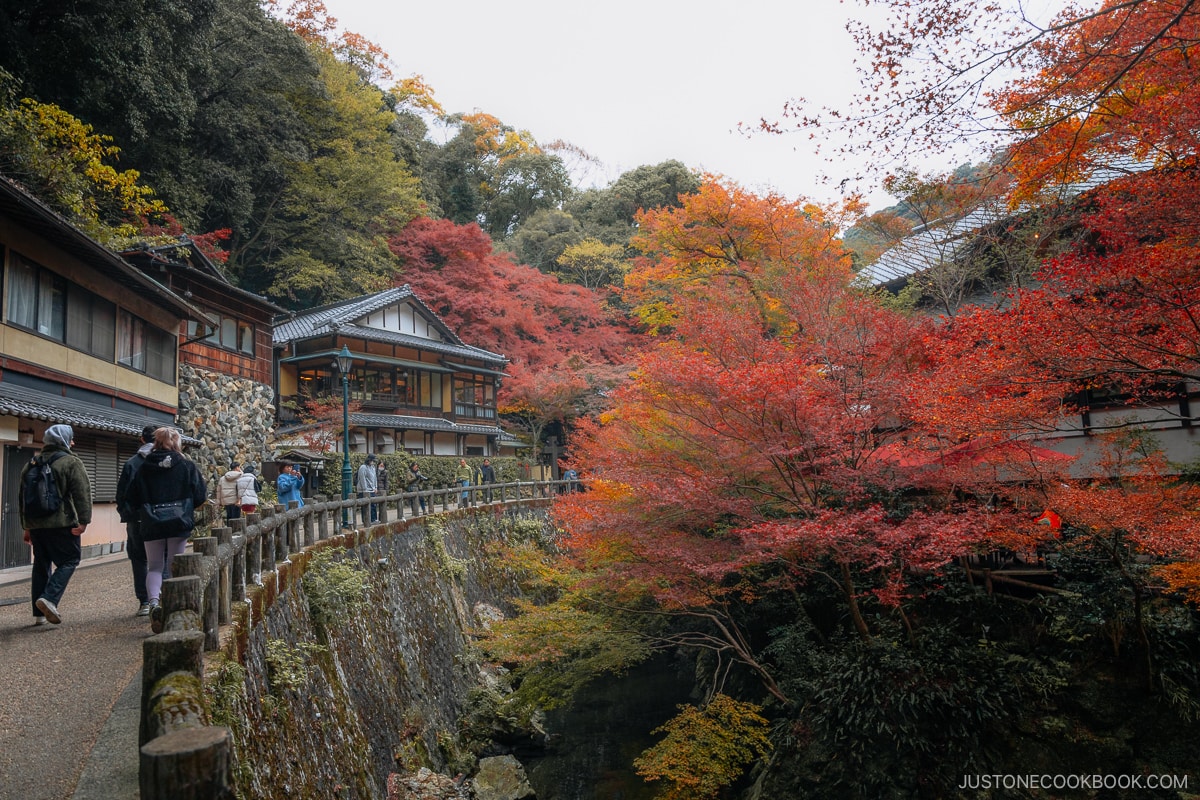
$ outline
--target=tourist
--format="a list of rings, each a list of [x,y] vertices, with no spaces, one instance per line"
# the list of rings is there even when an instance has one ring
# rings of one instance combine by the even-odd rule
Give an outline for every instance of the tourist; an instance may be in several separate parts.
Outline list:
[[[473,475],[473,470],[464,458],[460,458],[458,466],[454,474],[454,478],[457,485],[464,488],[470,486]],[[461,491],[459,499],[459,506],[465,506],[469,499],[469,491]]]
[[[416,462],[413,462],[408,469],[408,481],[405,487],[405,492],[417,492],[421,491],[421,484],[429,479],[421,473]],[[424,496],[414,496],[411,500],[412,515],[417,517],[418,501],[421,515],[426,513],[426,501]]]
[[[218,480],[215,492],[215,498],[217,505],[224,508],[226,521],[238,518],[241,513],[238,491],[238,481],[242,476],[241,465],[235,462],[230,465],[230,469]]]
[[[139,509],[142,535],[147,553],[147,592],[149,599],[152,628],[156,633],[161,631],[163,621],[159,607],[164,572],[169,573],[173,559],[183,551],[195,525],[195,510],[207,502],[207,486],[196,464],[183,454],[181,433],[173,427],[160,427],[154,433],[154,446],[132,480],[127,496],[130,505]]]
[[[291,502],[295,501],[298,507],[303,507],[304,502],[299,489],[304,486],[305,480],[303,476],[295,471],[294,465],[289,462],[285,462],[280,465],[280,474],[276,481],[277,493],[279,502],[287,508]]]
[[[359,497],[375,497],[378,491],[376,464],[377,458],[374,454],[370,454],[358,469],[355,482],[355,489]],[[377,518],[376,504],[372,503],[362,509],[364,523],[374,523]]]
[[[488,503],[492,503],[492,490],[489,485],[495,483],[495,471],[491,464],[489,459],[485,458],[480,468],[480,482],[484,485],[489,487],[484,490],[484,501]]]
[[[157,426],[147,424],[141,432],[141,444],[136,453],[124,463],[117,485],[115,499],[119,517],[126,525],[127,534],[126,553],[131,563],[135,595],[138,601],[137,616],[147,616],[150,612],[149,596],[146,587],[147,559],[144,541],[142,536],[139,509],[127,502],[128,491],[134,477],[153,448],[154,434]]]
[[[256,476],[255,469],[251,466],[245,466],[241,476],[238,480],[236,486],[237,496],[241,511],[246,514],[254,513],[259,503],[258,491],[262,490],[262,485]]]
[[[62,623],[58,607],[72,574],[82,558],[81,538],[91,520],[92,510],[90,482],[84,463],[70,451],[74,443],[72,426],[63,424],[49,426],[43,435],[43,449],[21,470],[20,485],[24,487],[27,472],[48,463],[57,491],[58,507],[50,512],[26,506],[25,492],[18,492],[18,509],[25,542],[33,547],[31,595],[35,625]]]

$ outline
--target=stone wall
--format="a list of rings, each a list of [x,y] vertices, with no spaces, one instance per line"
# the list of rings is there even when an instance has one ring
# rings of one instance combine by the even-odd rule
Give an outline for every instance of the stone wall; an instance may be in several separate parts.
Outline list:
[[[185,432],[201,441],[201,445],[190,453],[209,481],[223,473],[233,461],[252,464],[261,471],[261,464],[270,456],[266,441],[274,429],[275,415],[272,387],[252,380],[196,368],[185,364],[180,364],[179,422]]]
[[[469,695],[494,680],[471,647],[474,636],[519,593],[517,578],[490,549],[511,537],[515,519],[539,528],[546,523],[544,507],[499,513],[489,510],[391,524],[391,531],[348,550],[331,540],[292,558],[250,591],[250,599],[226,644],[226,657],[208,657],[206,686],[216,723],[234,730],[236,787],[243,800],[271,799],[385,798],[390,773],[411,773],[423,766],[452,775],[462,772],[461,722]],[[304,575],[318,576],[322,549],[361,576],[366,587],[365,605],[345,612]],[[256,623],[247,631],[243,622],[249,609]]]

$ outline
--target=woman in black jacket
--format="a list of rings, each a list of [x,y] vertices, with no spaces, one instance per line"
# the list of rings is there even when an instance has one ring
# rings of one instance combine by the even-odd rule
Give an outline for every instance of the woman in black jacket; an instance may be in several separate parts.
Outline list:
[[[152,624],[161,625],[160,615],[155,612],[159,602],[164,569],[168,569],[175,556],[183,552],[194,525],[194,512],[207,501],[207,486],[195,464],[183,454],[180,431],[162,426],[154,432],[154,449],[149,453],[132,481],[127,496],[127,505],[138,510],[147,558],[147,593],[151,607]],[[177,502],[182,502],[178,517],[164,522],[162,510],[152,508]]]

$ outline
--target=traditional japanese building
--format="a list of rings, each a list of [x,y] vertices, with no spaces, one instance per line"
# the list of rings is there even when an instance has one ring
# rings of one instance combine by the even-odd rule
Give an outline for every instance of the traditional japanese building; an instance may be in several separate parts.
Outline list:
[[[321,428],[334,448],[342,451],[342,375],[335,360],[345,347],[353,363],[348,373],[350,452],[384,454],[398,452],[427,455],[499,455],[515,443],[498,425],[496,397],[507,361],[506,357],[465,343],[407,285],[276,318],[274,331],[279,445],[305,446],[305,433]],[[313,421],[324,414],[323,425]]]
[[[3,269],[3,301],[0,308],[0,439],[5,443],[0,478],[3,487],[2,568],[28,564],[30,557],[19,522],[17,495],[20,469],[40,447],[45,428],[62,422],[74,427],[75,451],[88,469],[95,504],[92,523],[82,538],[85,556],[123,548],[127,534],[114,509],[116,484],[124,461],[136,452],[144,425],[176,425],[179,401],[177,332],[188,322],[204,325],[205,313],[181,296],[132,266],[117,253],[100,244],[13,181],[0,176],[0,265]]]

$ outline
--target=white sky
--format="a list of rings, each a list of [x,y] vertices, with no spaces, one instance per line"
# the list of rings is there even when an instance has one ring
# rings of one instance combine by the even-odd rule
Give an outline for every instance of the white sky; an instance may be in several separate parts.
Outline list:
[[[859,11],[857,4],[826,0],[598,0],[584,3],[577,0],[439,0],[402,3],[395,0],[325,0],[340,29],[362,34],[389,52],[397,78],[422,74],[447,112],[486,112],[517,129],[528,130],[542,145],[563,138],[604,163],[590,178],[600,186],[639,166],[675,158],[690,167],[723,175],[759,194],[771,188],[791,199],[836,200],[838,181],[849,173],[816,157],[805,134],[747,136],[737,131],[739,123],[754,125],[761,118],[775,119],[788,98],[803,97],[816,104],[840,105],[858,89],[852,61],[855,51],[845,28],[846,15]],[[870,186],[858,186],[876,210],[892,200]],[[832,184],[820,184],[818,174],[832,175]]]

